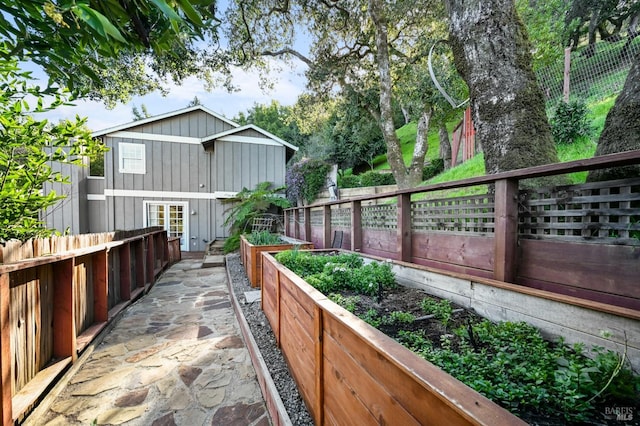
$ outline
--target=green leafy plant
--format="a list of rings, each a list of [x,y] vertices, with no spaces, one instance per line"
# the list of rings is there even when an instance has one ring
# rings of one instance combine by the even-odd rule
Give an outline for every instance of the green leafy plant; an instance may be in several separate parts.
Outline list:
[[[585,356],[584,345],[566,346],[562,341],[552,342],[545,340],[536,328],[523,322],[509,322],[493,323],[487,320],[457,328],[452,334],[442,336],[440,342],[434,343],[427,338],[422,331],[405,331],[398,333],[398,341],[413,351],[484,395],[515,413],[527,410],[543,414],[560,415],[570,422],[590,421],[596,414],[596,403],[615,396],[632,405],[637,404],[640,381],[629,369],[623,367],[624,356],[596,347],[592,349],[596,356],[592,358]],[[460,339],[454,343],[453,336]]]
[[[421,307],[424,312],[428,314],[433,314],[435,318],[439,320],[446,329],[452,317],[453,310],[450,300],[442,299],[438,301],[432,298],[426,298],[421,301]]]
[[[354,313],[356,309],[356,306],[360,299],[358,296],[344,296],[338,293],[330,293],[327,297],[332,301],[352,313]]]
[[[256,185],[255,190],[249,190],[245,188],[238,192],[235,197],[222,200],[224,204],[234,204],[225,211],[226,218],[224,222],[224,226],[229,226],[230,232],[230,237],[225,241],[224,250],[226,253],[239,249],[239,236],[251,222],[255,218],[271,209],[286,208],[290,207],[290,203],[282,194],[284,187],[274,187],[271,182],[263,182]]]
[[[47,236],[54,232],[41,220],[43,212],[65,197],[53,191],[42,191],[45,186],[69,183],[69,178],[53,168],[54,164],[84,165],[83,155],[99,155],[104,152],[104,146],[94,141],[85,125],[85,120],[65,121],[56,124],[33,118],[34,114],[49,111],[68,103],[68,94],[53,86],[45,89],[28,85],[32,74],[20,71],[17,61],[6,59],[0,63],[0,206],[0,242],[9,239],[26,240],[30,238]],[[10,55],[5,47],[0,46],[0,56]]]
[[[298,251],[288,250],[276,254],[275,259],[304,279],[315,288],[324,293],[347,290],[362,294],[375,295],[383,288],[391,288],[396,285],[394,276],[389,265],[373,262],[365,265],[361,256],[356,253],[324,255]]]
[[[367,310],[360,318],[372,326],[376,328],[379,328],[382,323],[382,318],[381,318],[376,310],[372,308],[372,309]]]
[[[261,245],[259,246],[268,245],[273,245],[282,244],[283,242],[280,235],[272,233],[268,231],[261,231],[257,232],[253,232],[246,235],[247,241],[254,245]]]
[[[323,161],[305,159],[291,166],[287,171],[285,178],[288,199],[294,204],[301,200],[311,203],[316,200],[318,195],[327,185],[327,175],[330,170],[330,165]]]
[[[582,137],[587,137],[591,134],[592,130],[589,123],[588,116],[589,111],[585,103],[578,100],[573,100],[568,103],[562,102],[557,105],[553,116],[550,121],[552,133],[555,141],[560,144],[570,144],[575,142]]]
[[[382,318],[382,323],[388,325],[411,324],[415,321],[416,317],[409,312],[399,311],[394,311],[387,315]]]

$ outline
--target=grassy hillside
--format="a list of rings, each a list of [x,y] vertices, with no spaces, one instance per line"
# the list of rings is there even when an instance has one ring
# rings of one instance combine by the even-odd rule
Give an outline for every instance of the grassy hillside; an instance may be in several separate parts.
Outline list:
[[[596,143],[603,128],[606,115],[615,102],[615,95],[602,101],[588,105],[590,113],[589,120],[593,128],[593,132],[590,138],[585,138],[573,144],[561,144],[557,146],[558,155],[561,162],[564,162],[592,157],[595,151]],[[424,183],[434,183],[464,179],[485,174],[484,161],[481,153],[470,160],[446,171]],[[402,144],[402,149],[405,163],[409,165],[415,141],[416,129],[416,123],[409,123],[396,131]],[[438,158],[439,152],[439,141],[436,128],[430,132],[428,140],[429,146],[427,158],[431,159]],[[389,165],[386,160],[386,155],[382,155],[375,159],[375,170],[389,169]],[[574,183],[585,182],[587,172],[570,174],[569,180]],[[451,123],[449,127],[451,129],[455,123]]]

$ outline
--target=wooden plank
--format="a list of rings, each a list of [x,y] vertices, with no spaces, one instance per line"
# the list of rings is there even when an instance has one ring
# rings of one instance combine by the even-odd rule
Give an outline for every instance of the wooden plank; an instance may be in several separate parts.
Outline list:
[[[396,230],[385,230],[363,229],[361,232],[362,243],[361,252],[383,257],[388,257],[400,260],[400,254],[398,251],[398,235]]]
[[[94,319],[95,322],[106,322],[108,319],[109,302],[108,301],[108,293],[109,289],[108,284],[108,269],[107,250],[104,251],[92,256],[93,263],[92,268],[93,275],[94,297],[93,303]]]
[[[362,250],[362,214],[361,205],[360,201],[352,201],[350,204],[351,221],[350,234],[350,250],[358,252]]]
[[[304,240],[309,241],[311,241],[311,208],[306,206],[303,210],[304,220]]]
[[[327,396],[326,400],[327,410],[335,413],[342,409],[350,411],[348,419],[351,424],[366,424],[375,423],[380,424],[421,425],[420,421],[414,417],[401,406],[386,389],[384,383],[380,383],[375,377],[375,371],[369,371],[368,366],[360,365],[348,350],[344,348],[328,333],[325,338],[324,363],[327,371],[325,379],[328,393],[334,393],[333,397]],[[424,424],[429,424],[431,419],[423,418]],[[356,338],[355,336],[340,336],[345,339]],[[377,356],[374,350],[368,353],[373,357]],[[433,420],[446,417],[433,417]],[[363,345],[362,341],[355,344]],[[405,390],[411,392],[410,387]],[[430,401],[423,401],[424,405]],[[457,423],[453,422],[449,424],[455,425]],[[442,415],[448,414],[443,411]],[[398,380],[399,385],[402,380]]]
[[[71,357],[66,357],[58,361],[42,370],[25,386],[12,398],[9,398],[9,402],[12,406],[13,415],[11,420],[3,422],[4,425],[11,425],[26,413],[40,398],[43,393],[49,388],[71,363]]]
[[[324,378],[324,363],[323,356],[324,352],[323,343],[323,311],[318,305],[314,304],[314,313],[313,317],[314,321],[314,358],[315,390],[314,411],[316,414],[316,424],[323,424],[324,420],[323,410],[324,402],[324,391],[325,387]]]
[[[467,236],[456,234],[415,233],[413,237],[413,262],[421,264],[427,264],[420,261],[420,259],[433,262],[440,262],[443,264],[451,264],[464,267],[471,271],[475,269],[493,272],[493,268],[494,256],[493,257],[494,245],[493,238],[477,236]]]
[[[74,293],[73,271],[74,269],[74,258],[55,264],[53,268],[53,273],[56,277],[54,295],[53,328],[53,353],[56,358],[65,358],[71,356],[73,363],[77,359],[76,342],[76,330],[73,299]]]
[[[12,379],[11,370],[12,360],[10,338],[11,331],[10,316],[10,281],[8,273],[0,273],[0,390],[2,401],[0,408],[0,415],[3,425],[9,425],[13,423],[12,400]]]
[[[640,299],[640,288],[637,284],[640,273],[640,264],[637,259],[639,249],[629,246],[602,245],[565,243],[549,241],[521,240],[520,245],[522,259],[519,265],[518,273],[519,279],[525,279],[531,281],[543,281],[573,286],[573,287]]]
[[[494,257],[493,266],[495,279],[506,282],[514,282],[516,276],[517,260],[518,226],[518,182],[514,180],[498,180],[495,186],[495,211],[494,252]]]
[[[120,247],[119,252],[119,272],[118,274],[120,278],[120,301],[127,301],[131,299],[132,275],[131,266],[131,243],[128,243]]]
[[[331,214],[331,205],[324,205],[322,213],[322,244],[319,248],[330,248],[332,243]]]

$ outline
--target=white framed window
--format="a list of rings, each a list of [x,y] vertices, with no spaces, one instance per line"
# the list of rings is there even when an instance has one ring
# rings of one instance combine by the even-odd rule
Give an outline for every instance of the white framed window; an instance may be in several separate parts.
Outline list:
[[[123,143],[119,143],[119,173],[125,173],[146,174],[145,144]]]

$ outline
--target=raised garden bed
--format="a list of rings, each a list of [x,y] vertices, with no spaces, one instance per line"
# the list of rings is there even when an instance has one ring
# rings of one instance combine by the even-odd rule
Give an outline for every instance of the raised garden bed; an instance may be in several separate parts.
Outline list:
[[[246,235],[242,235],[240,239],[240,249],[241,261],[245,268],[248,277],[252,287],[260,287],[262,276],[262,258],[261,254],[264,252],[277,252],[292,249],[296,247],[303,249],[314,249],[313,243],[308,242],[289,237],[277,235],[278,243],[271,242],[267,244],[255,243],[250,242]],[[273,236],[276,234],[269,234],[268,235]]]
[[[316,424],[331,423],[347,418],[356,423],[436,423],[446,419],[447,424],[522,424],[521,420],[413,353],[385,335],[335,304],[266,253],[263,268],[262,307]],[[432,294],[448,290],[451,295],[459,294],[464,277],[438,276],[424,268],[409,268],[405,265],[395,263],[394,270],[401,280],[421,289],[404,289],[410,299],[430,289]],[[516,295],[503,293],[514,290],[497,283],[469,283],[471,290],[465,294],[464,307],[476,310],[482,303],[473,299],[481,298],[485,285],[497,285],[492,301],[484,300],[484,311],[491,312],[485,305],[505,303],[500,312],[503,320],[509,320],[515,304],[521,303]],[[552,306],[558,301],[532,303],[529,299],[529,306],[534,312],[538,309],[562,308],[584,320],[590,315],[582,307]],[[599,327],[612,327],[616,320],[601,312],[593,312]],[[629,331],[637,330],[637,319],[627,322],[629,318],[618,318],[617,326],[630,327]],[[527,315],[527,308],[520,308],[518,321]],[[468,321],[468,313],[464,312],[457,320]],[[554,313],[549,311],[549,322],[553,321]],[[474,297],[474,285],[481,289]],[[525,293],[524,298],[533,296]]]

